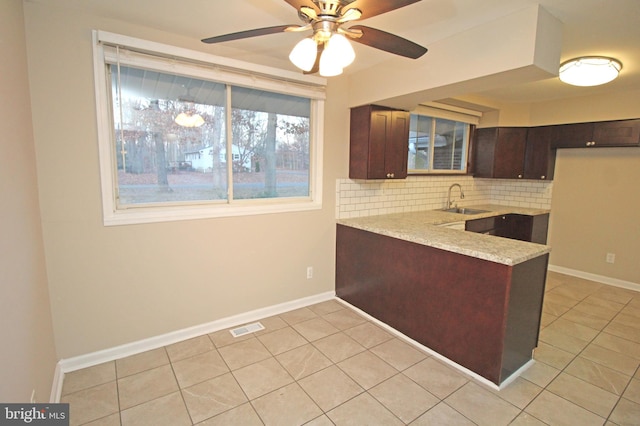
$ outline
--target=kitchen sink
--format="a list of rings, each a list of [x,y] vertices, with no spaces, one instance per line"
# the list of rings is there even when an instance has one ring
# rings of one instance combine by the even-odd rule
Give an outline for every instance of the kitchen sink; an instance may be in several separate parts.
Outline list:
[[[442,211],[451,213],[455,213],[469,215],[484,213],[488,212],[489,211],[485,210],[466,208],[459,208],[458,207],[454,208],[442,209]]]

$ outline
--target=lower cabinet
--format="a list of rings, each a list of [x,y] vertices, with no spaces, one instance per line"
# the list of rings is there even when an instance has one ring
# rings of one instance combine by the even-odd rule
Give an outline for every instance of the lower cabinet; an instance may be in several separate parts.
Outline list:
[[[459,365],[498,385],[532,360],[532,349],[537,346],[548,259],[548,253],[516,265],[505,265],[337,224],[336,269],[336,295],[340,298]]]
[[[533,216],[514,214],[507,214],[494,217],[485,218],[470,220],[466,221],[465,230],[473,232],[482,233],[496,236],[541,244],[546,244],[549,219],[549,214],[545,214]]]

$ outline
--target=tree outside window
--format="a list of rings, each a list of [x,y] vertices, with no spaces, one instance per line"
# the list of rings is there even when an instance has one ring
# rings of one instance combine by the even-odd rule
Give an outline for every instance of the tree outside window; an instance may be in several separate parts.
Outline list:
[[[172,203],[213,202],[231,202],[242,199],[310,197],[310,99],[246,88],[130,67],[111,65],[112,82],[111,89],[114,123],[114,151],[117,182],[117,205],[122,206],[137,206]],[[192,117],[198,114],[202,119],[202,124],[188,128],[175,122],[180,112]],[[231,102],[227,106],[229,89]]]

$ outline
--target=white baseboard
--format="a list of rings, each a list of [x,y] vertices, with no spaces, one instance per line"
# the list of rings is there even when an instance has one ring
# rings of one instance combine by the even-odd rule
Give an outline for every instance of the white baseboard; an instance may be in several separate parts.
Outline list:
[[[336,297],[336,300],[349,307],[391,333],[420,350],[427,353],[452,367],[457,370],[490,388],[498,391],[505,388],[509,384],[536,362],[533,359],[529,361],[519,369],[504,380],[498,385],[463,366],[445,357],[437,352],[407,336],[397,330],[360,309],[341,299]]]
[[[70,372],[144,352],[206,334],[256,321],[265,318],[325,301],[335,299],[335,290],[315,295],[255,310],[203,324],[126,344],[87,354],[60,360],[56,367],[51,395],[51,402],[59,402],[61,394],[64,374]]]
[[[57,362],[52,383],[52,388],[50,396],[50,403],[59,403],[61,398],[62,388],[64,376],[60,362]]]
[[[597,282],[604,284],[636,291],[640,291],[640,284],[609,277],[604,276],[581,271],[563,267],[554,265],[549,265],[548,270],[564,274]]]

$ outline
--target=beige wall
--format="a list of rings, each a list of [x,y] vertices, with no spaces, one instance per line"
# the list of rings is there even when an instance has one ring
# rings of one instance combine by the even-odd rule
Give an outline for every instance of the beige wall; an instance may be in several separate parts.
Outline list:
[[[640,180],[640,148],[609,148],[591,149],[561,149],[558,154],[552,202],[550,244],[553,248],[549,262],[553,265],[634,283],[640,285],[640,268],[637,263],[640,250],[640,224],[639,220],[640,200],[637,187]],[[605,263],[606,253],[615,253],[615,264]]]
[[[635,255],[640,247],[640,229],[634,211],[640,208],[640,199],[637,195],[637,184],[640,171],[640,148],[586,149],[560,149],[557,154],[552,198],[549,243],[552,247],[550,265],[573,270],[568,272],[581,274],[585,273],[629,282],[640,286],[640,271],[635,263]],[[636,118],[640,118],[640,90],[627,90],[623,92],[529,104],[510,104],[486,103],[492,110],[484,115],[480,127],[503,126],[529,126]],[[615,264],[605,263],[606,253],[616,253]],[[621,205],[630,206],[630,210],[619,210]],[[477,103],[483,103],[477,99],[470,98]]]
[[[40,223],[36,175],[35,155],[31,122],[22,0],[2,0],[0,4],[0,55],[3,59],[0,63],[0,190],[0,287],[0,372],[0,402],[29,402],[34,389],[38,403],[49,401],[53,375],[56,363],[50,307]]]
[[[549,241],[553,248],[550,258],[551,265],[624,281],[640,285],[640,269],[637,265],[637,255],[640,251],[640,227],[637,213],[640,208],[637,184],[640,180],[640,148],[607,148],[589,149],[559,149],[556,164]],[[629,90],[624,92],[536,104],[531,106],[531,123],[535,125],[634,118],[640,117],[640,90]],[[617,256],[614,264],[605,263],[606,253],[613,253]]]
[[[347,176],[348,150],[347,79],[331,78],[326,111],[324,166],[324,206],[322,211],[112,227],[102,226],[91,52],[91,29],[100,29],[196,50],[207,50],[197,39],[167,33],[119,20],[86,14],[72,9],[60,9],[47,2],[25,2],[27,43],[42,225],[56,347],[59,359],[80,355],[283,302],[334,290],[335,218],[335,181]],[[574,103],[505,107],[501,117],[512,125],[544,124],[580,117],[593,120],[580,102]],[[551,241],[555,241],[552,262],[561,260],[555,254],[564,249],[553,230],[566,209],[554,198]],[[607,103],[624,106],[616,115],[640,116],[629,96],[619,103],[611,96]],[[306,280],[306,266],[314,266],[314,279]],[[562,175],[565,161],[560,157],[558,172]],[[575,236],[570,234],[565,241],[572,241]]]
[[[343,118],[349,115],[342,93],[330,87],[326,111],[324,162],[324,207],[320,211],[108,227],[102,225],[91,45],[91,29],[99,29],[188,48],[205,50],[205,45],[193,39],[148,29],[128,23],[82,14],[74,10],[62,10],[43,3],[25,3],[35,139],[37,153],[44,240],[51,293],[56,345],[60,359],[77,356],[284,302],[334,290],[335,219],[335,180],[346,175],[348,124]],[[306,266],[314,266],[314,278],[306,280]],[[341,85],[339,79],[331,82],[332,87]]]

